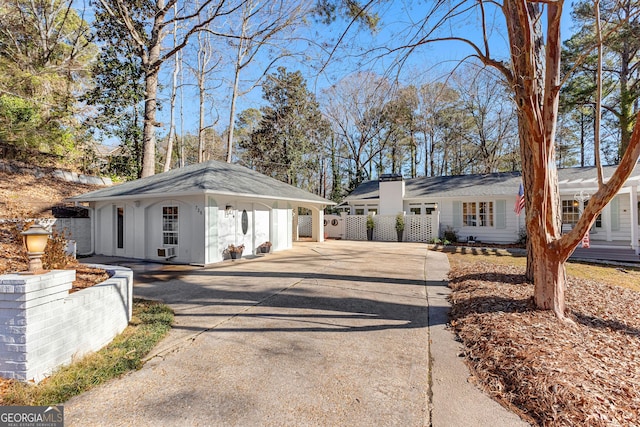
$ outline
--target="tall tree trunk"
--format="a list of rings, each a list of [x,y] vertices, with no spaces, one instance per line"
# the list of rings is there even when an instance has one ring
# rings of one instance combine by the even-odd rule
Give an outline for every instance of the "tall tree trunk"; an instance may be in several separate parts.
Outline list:
[[[172,88],[170,102],[170,117],[169,134],[167,143],[166,156],[163,171],[166,172],[170,170],[173,153],[173,148],[175,136],[175,108],[177,93],[177,82],[180,66],[180,53],[178,52],[175,57],[175,62],[172,77]],[[174,48],[177,44],[177,22],[175,22],[173,29],[173,36]],[[177,2],[174,8],[174,10],[177,15]]]
[[[204,130],[205,126],[205,88],[205,81],[204,70],[198,77],[199,99],[199,118],[198,141],[198,162],[201,163],[205,161],[205,134]]]
[[[235,70],[234,80],[231,103],[229,118],[228,136],[227,145],[227,154],[226,159],[227,163],[231,163],[232,159],[233,146],[234,126],[234,121],[236,105],[236,101],[238,94],[239,77],[240,73],[240,69],[238,65],[236,65]]]
[[[155,166],[156,138],[155,133],[156,123],[157,101],[156,101],[158,81],[158,69],[154,68],[151,70],[147,71],[145,78],[145,104],[143,128],[143,147],[142,170],[141,177],[147,177],[155,174]]]
[[[164,172],[169,171],[171,167],[171,163],[173,155],[173,149],[175,137],[175,108],[177,93],[177,82],[179,70],[179,62],[180,58],[178,53],[176,56],[176,62],[174,67],[172,89],[170,101],[171,106],[170,109],[170,126],[168,138],[165,162],[163,170]]]

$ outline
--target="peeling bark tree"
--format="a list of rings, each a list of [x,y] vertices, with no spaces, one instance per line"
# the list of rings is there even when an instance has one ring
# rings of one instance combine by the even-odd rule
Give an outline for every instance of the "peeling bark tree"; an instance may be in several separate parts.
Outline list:
[[[616,170],[606,183],[600,176],[598,191],[592,195],[577,224],[569,234],[561,235],[559,194],[555,155],[555,139],[559,100],[561,47],[560,22],[563,6],[563,0],[548,1],[506,0],[501,4],[479,0],[472,3],[463,1],[454,5],[439,3],[429,12],[425,21],[435,18],[436,24],[430,26],[422,22],[418,33],[412,35],[416,42],[396,48],[412,52],[418,45],[445,40],[463,42],[474,50],[472,56],[501,72],[512,89],[517,108],[519,136],[525,192],[526,224],[528,236],[528,249],[527,276],[534,281],[534,301],[539,309],[552,310],[559,319],[567,320],[565,313],[565,263],[601,211],[617,193],[632,172],[640,155],[640,126],[636,124],[628,146]],[[488,28],[487,7],[497,7],[504,15],[510,49],[510,64],[497,60],[491,55],[489,37],[493,29]],[[452,20],[459,19],[473,9],[474,4],[477,8],[473,17],[481,16],[482,38],[478,44],[470,39],[442,33]],[[546,18],[544,33],[541,20]]]
[[[540,11],[539,4],[513,0],[507,0],[503,6],[510,38],[512,70],[500,67],[514,91],[518,112],[523,170],[523,179],[526,192],[526,220],[535,289],[534,298],[537,308],[553,311],[559,319],[565,319],[565,262],[591,226],[599,213],[616,194],[633,170],[640,153],[640,132],[636,126],[630,144],[617,169],[607,183],[600,179],[598,191],[592,196],[574,229],[563,237],[561,231],[557,171],[555,167],[555,140],[560,84],[560,59],[561,50],[560,21],[563,1],[546,3],[546,33],[543,39],[539,21]],[[547,42],[542,52],[542,39]]]

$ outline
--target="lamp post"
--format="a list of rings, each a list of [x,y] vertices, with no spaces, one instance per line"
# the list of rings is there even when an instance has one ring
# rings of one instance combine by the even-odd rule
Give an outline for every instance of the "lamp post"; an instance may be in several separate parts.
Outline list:
[[[28,274],[37,274],[43,272],[42,260],[41,260],[49,237],[51,233],[39,224],[32,224],[27,230],[22,232],[23,237],[29,260]]]

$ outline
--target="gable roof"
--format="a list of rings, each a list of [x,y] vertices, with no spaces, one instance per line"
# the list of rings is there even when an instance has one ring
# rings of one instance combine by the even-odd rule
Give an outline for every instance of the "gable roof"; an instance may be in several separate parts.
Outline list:
[[[516,196],[521,182],[521,172],[505,172],[503,173],[460,175],[456,176],[424,177],[405,179],[405,200],[441,197],[492,196]],[[595,167],[585,167],[583,168],[567,168],[558,170],[558,178],[560,187],[580,188],[597,187],[597,173]],[[364,181],[346,197],[345,201],[358,201],[377,200],[379,196],[379,180]],[[628,181],[640,182],[640,165],[636,165],[635,169]],[[605,180],[611,176],[615,170],[617,166],[605,166],[603,169]]]
[[[335,203],[242,166],[218,161],[211,161],[174,169],[166,172],[78,195],[70,198],[71,201],[92,201],[120,199],[146,198],[163,196],[170,197],[205,194],[249,197],[311,203],[316,204],[331,205]]]

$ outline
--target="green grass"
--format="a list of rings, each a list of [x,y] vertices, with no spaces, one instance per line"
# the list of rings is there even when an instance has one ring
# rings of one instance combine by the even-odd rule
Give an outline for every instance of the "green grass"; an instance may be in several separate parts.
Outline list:
[[[144,358],[151,350],[170,330],[174,315],[169,307],[160,303],[135,299],[133,309],[133,316],[129,326],[108,345],[99,351],[88,355],[70,365],[62,367],[45,380],[36,385],[19,382],[12,383],[2,399],[4,405],[50,405],[59,404],[96,386],[125,373],[142,367]]]
[[[567,275],[582,279],[588,279],[605,283],[610,285],[628,288],[636,291],[640,291],[640,268],[636,267],[618,267],[620,266],[589,264],[590,263],[569,261],[566,264]],[[510,255],[505,253],[500,255],[479,253],[464,253],[456,252],[447,254],[451,262],[485,262],[504,265],[510,265],[526,267],[526,256],[520,255]]]

